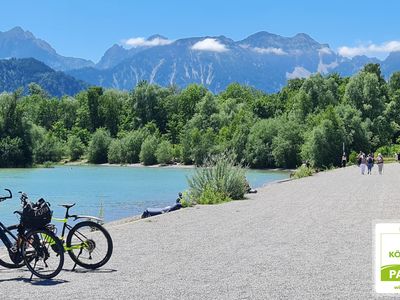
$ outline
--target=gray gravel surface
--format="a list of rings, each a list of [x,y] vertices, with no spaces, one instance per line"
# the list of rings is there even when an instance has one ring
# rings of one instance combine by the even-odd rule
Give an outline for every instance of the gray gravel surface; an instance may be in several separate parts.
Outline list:
[[[372,233],[374,220],[400,219],[400,164],[385,165],[385,174],[380,177],[375,169],[373,175],[360,175],[357,167],[351,167],[321,173],[311,177],[282,183],[271,184],[260,189],[259,193],[250,195],[248,200],[232,202],[215,206],[199,206],[144,220],[126,220],[107,225],[114,241],[114,252],[109,264],[97,271],[89,271],[79,268],[74,272],[68,271],[72,265],[68,257],[63,271],[53,280],[27,280],[31,274],[24,268],[20,270],[0,270],[1,298],[8,299],[184,299],[366,299],[375,297],[373,288]]]

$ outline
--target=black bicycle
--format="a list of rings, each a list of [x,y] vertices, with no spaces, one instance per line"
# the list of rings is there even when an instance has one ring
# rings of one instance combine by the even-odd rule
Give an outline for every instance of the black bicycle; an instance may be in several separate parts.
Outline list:
[[[61,241],[57,238],[53,232],[45,228],[33,229],[28,229],[22,224],[14,225],[7,227],[0,222],[0,238],[3,244],[0,244],[0,265],[9,268],[19,268],[25,265],[32,272],[31,279],[34,274],[41,279],[49,279],[57,276],[63,267],[64,257],[63,247]],[[6,189],[9,195],[0,197],[0,202],[12,198],[12,194],[10,190]],[[23,200],[21,195],[21,201]]]

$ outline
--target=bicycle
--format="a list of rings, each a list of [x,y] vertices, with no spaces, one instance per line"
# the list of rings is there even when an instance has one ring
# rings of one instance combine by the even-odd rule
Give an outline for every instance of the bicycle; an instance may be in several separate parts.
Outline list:
[[[43,228],[27,229],[22,223],[7,227],[0,222],[0,238],[4,245],[0,247],[0,265],[9,268],[19,268],[25,265],[31,272],[30,280],[35,275],[40,278],[45,279],[50,279],[58,275],[63,266],[64,260],[64,254],[61,241],[50,230]],[[0,202],[13,198],[10,189],[4,189],[10,194],[7,196],[0,197]],[[49,236],[51,240],[49,243]]]
[[[63,225],[60,239],[63,245],[65,253],[67,252],[75,264],[72,270],[74,270],[77,265],[87,269],[95,269],[99,268],[107,263],[111,257],[113,250],[113,244],[111,236],[108,232],[99,222],[103,221],[101,219],[93,216],[75,215],[69,215],[69,209],[73,207],[76,203],[72,204],[65,204],[59,205],[67,209],[63,219],[57,218],[51,218],[55,221],[62,222]],[[72,226],[67,223],[72,217],[75,221],[81,219],[87,219]],[[52,224],[50,224],[46,227],[56,233],[56,227]],[[64,237],[67,229],[69,231],[66,240]]]

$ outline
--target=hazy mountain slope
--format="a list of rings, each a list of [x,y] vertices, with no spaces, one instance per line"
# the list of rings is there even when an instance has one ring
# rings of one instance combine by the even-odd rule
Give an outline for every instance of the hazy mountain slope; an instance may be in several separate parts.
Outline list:
[[[27,58],[31,57],[41,61],[56,70],[65,70],[93,66],[95,64],[89,60],[79,58],[65,57],[60,55],[46,42],[40,39],[37,39],[30,31],[24,31],[21,27],[17,27],[5,32],[0,32],[0,59],[9,58]]]
[[[30,83],[34,82],[38,84],[51,95],[56,96],[73,95],[86,88],[89,86],[85,83],[59,71],[55,71],[41,62],[32,58],[27,59],[18,59],[0,60],[0,93],[5,91],[8,92],[12,92],[21,87],[23,87],[25,91]]]

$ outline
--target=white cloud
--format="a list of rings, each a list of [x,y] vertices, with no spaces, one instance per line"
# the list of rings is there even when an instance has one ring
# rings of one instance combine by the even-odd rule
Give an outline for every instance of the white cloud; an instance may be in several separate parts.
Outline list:
[[[218,52],[225,52],[229,50],[225,45],[221,43],[217,40],[212,38],[207,38],[194,44],[191,48],[193,50],[203,51]]]
[[[252,49],[254,50],[254,51],[261,54],[266,54],[283,55],[287,55],[287,54],[283,49],[279,48],[267,47],[269,48],[262,48],[256,47]]]
[[[338,66],[338,62],[336,61],[331,62],[333,63],[328,64],[324,64],[321,58],[318,65],[317,73],[318,72],[322,74],[326,74],[330,72],[328,71],[331,69],[333,69]]]
[[[135,38],[131,38],[127,40],[123,41],[123,43],[127,46],[135,48],[138,47],[143,47],[145,46],[150,47],[167,45],[172,43],[173,41],[170,40],[157,37],[151,40],[146,40],[146,39],[142,37],[139,37]]]
[[[312,73],[306,69],[298,66],[294,68],[293,72],[289,73],[290,72],[286,72],[286,78],[289,79],[301,78],[305,78],[309,77]]]
[[[296,50],[291,50],[290,53],[291,55],[300,56],[303,54],[303,51],[302,51],[298,49],[294,49]]]
[[[332,53],[331,49],[327,47],[325,47],[318,50],[318,51],[320,55],[325,54],[327,54],[328,55]]]
[[[388,41],[390,42],[386,42],[379,45],[376,44],[360,45],[356,47],[346,47],[348,46],[339,47],[338,52],[342,56],[351,58],[358,55],[376,56],[380,56],[389,54],[391,52],[395,52],[400,51],[400,41]]]

